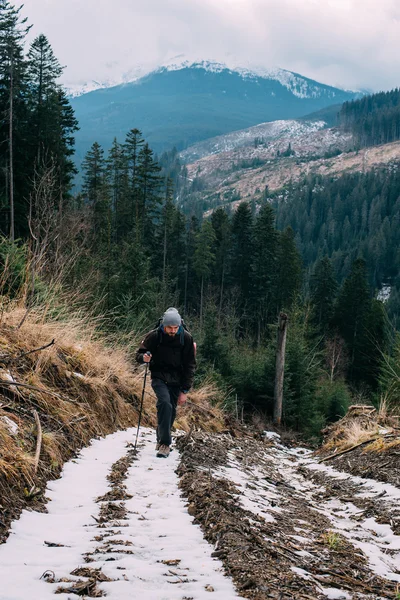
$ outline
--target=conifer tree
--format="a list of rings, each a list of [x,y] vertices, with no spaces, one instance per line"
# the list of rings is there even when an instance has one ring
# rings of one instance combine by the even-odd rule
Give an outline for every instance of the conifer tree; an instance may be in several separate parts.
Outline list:
[[[106,169],[105,174],[111,196],[111,208],[113,220],[112,229],[113,242],[117,243],[121,240],[126,229],[126,221],[124,208],[127,204],[129,196],[128,174],[126,157],[122,146],[115,137],[106,160]]]
[[[294,233],[292,227],[288,227],[280,234],[279,261],[279,270],[276,300],[277,298],[277,311],[284,309],[289,309],[299,293],[301,288],[302,278],[302,263],[300,255],[295,244]]]
[[[8,206],[8,233],[11,241],[15,239],[16,227],[16,212],[23,212],[23,195],[24,191],[21,186],[16,185],[16,175],[15,151],[23,137],[23,129],[26,122],[26,108],[24,100],[24,95],[26,88],[26,64],[23,54],[23,44],[30,27],[26,25],[27,19],[20,16],[22,6],[16,8],[6,0],[0,0],[0,109],[1,113],[0,126],[0,148],[1,172],[5,173],[5,177],[3,189],[7,190],[7,195],[4,199]]]
[[[221,317],[223,300],[225,291],[226,283],[227,269],[229,262],[229,257],[231,241],[230,232],[231,225],[227,212],[222,208],[217,208],[212,214],[211,219],[211,223],[213,227],[215,235],[215,251],[216,260],[211,279],[213,283],[219,291],[218,323],[220,323]]]
[[[144,240],[145,235],[150,240],[152,235],[152,228],[154,221],[159,215],[159,211],[162,200],[160,193],[161,183],[161,179],[159,174],[160,168],[154,158],[154,153],[146,142],[139,153],[138,160],[137,173],[139,200],[139,218],[136,227],[139,227],[140,233],[140,241]]]
[[[60,132],[55,132],[48,121],[48,112],[58,87],[57,80],[61,75],[63,70],[55,56],[51,47],[46,37],[42,33],[31,44],[28,54],[28,69],[29,85],[30,123],[32,138],[35,147],[34,154],[34,159],[39,163],[44,152],[54,146],[54,133],[58,134]]]
[[[370,293],[367,280],[366,264],[364,260],[358,258],[353,264],[349,275],[346,279],[340,291],[335,309],[334,319],[334,323],[347,345],[350,361],[350,378],[354,381],[359,382],[363,377],[363,371],[364,349],[367,339],[368,318],[371,307]]]
[[[197,235],[194,256],[194,269],[200,280],[200,330],[201,330],[203,319],[204,286],[204,284],[210,276],[211,269],[215,262],[215,256],[213,249],[215,242],[215,233],[210,221],[204,221],[200,231]]]
[[[140,196],[138,178],[139,155],[145,143],[140,130],[135,128],[128,132],[123,148],[126,159],[129,187],[129,204],[126,208],[126,217],[128,221],[129,228],[132,232],[135,226],[138,236],[140,233],[140,227],[139,225],[141,217]],[[143,160],[143,156],[140,158]]]
[[[316,263],[310,282],[310,297],[313,307],[313,321],[318,328],[320,333],[326,332],[331,323],[334,311],[334,306],[338,288],[331,261],[325,256]]]
[[[250,205],[246,202],[241,202],[233,216],[232,223],[232,247],[230,271],[230,275],[231,283],[238,288],[239,296],[239,310],[242,316],[245,312],[245,308],[249,298],[251,279],[251,270],[253,247],[253,221]]]
[[[196,304],[197,296],[196,283],[193,265],[193,259],[195,251],[197,235],[199,230],[199,225],[196,217],[192,216],[187,230],[185,248],[186,248],[185,255],[185,271],[183,293],[183,297],[184,315],[186,315],[189,307]]]
[[[99,234],[101,230],[105,230],[105,224],[109,217],[108,212],[108,208],[109,202],[107,198],[105,172],[106,166],[104,156],[104,151],[98,143],[94,142],[91,148],[87,153],[82,164],[82,168],[84,172],[84,176],[82,190],[83,194],[93,211],[93,219],[95,236]]]
[[[279,236],[274,225],[275,218],[273,208],[268,204],[264,204],[261,208],[254,227],[254,235],[252,273],[251,304],[253,308],[252,313],[255,319],[255,330],[257,333],[257,339],[259,344],[264,329],[271,317],[275,317],[275,298],[277,291],[278,267],[279,243]]]

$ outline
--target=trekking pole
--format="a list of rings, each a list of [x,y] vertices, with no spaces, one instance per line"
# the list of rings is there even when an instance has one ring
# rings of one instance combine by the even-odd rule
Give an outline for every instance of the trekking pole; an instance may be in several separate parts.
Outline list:
[[[139,412],[138,425],[137,429],[136,438],[134,446],[134,453],[137,453],[137,445],[140,426],[142,413],[143,405],[145,390],[149,362],[146,362],[143,387],[141,399],[140,409]],[[145,355],[150,355],[150,352],[146,352]]]

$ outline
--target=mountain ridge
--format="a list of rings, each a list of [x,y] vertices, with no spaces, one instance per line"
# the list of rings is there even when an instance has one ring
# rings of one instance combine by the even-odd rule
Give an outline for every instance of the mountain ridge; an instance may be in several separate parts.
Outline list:
[[[213,59],[206,59],[190,60],[186,58],[179,57],[175,57],[158,66],[141,64],[134,66],[118,75],[113,77],[99,78],[93,79],[82,84],[66,85],[67,92],[70,97],[75,97],[101,89],[106,89],[135,82],[147,76],[165,71],[171,71],[180,70],[184,68],[203,68],[208,71],[216,73],[226,70],[239,73],[244,78],[255,78],[260,77],[266,79],[274,79],[279,81],[290,89],[290,82],[297,79],[306,80],[311,82],[315,80],[292,71],[278,67],[267,67],[262,65],[250,64],[246,66],[235,60],[221,62]],[[352,90],[326,84],[321,84],[331,88],[334,90],[339,89],[345,92],[359,94],[363,94],[363,90]],[[175,60],[181,58],[180,62]]]

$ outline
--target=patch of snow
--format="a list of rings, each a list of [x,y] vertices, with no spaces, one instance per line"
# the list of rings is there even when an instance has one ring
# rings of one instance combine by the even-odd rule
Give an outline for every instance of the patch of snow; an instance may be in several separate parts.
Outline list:
[[[306,570],[296,567],[291,567],[291,570],[295,573],[301,577],[306,580],[311,580],[313,579],[311,575]]]
[[[278,82],[287,89],[295,96],[302,99],[309,98],[317,98],[325,95],[334,100],[336,93],[335,89],[313,81],[295,73],[279,68],[270,68],[255,65],[246,67],[239,66],[234,62],[221,62],[210,60],[203,60],[195,62],[186,59],[181,61],[164,65],[158,71],[178,71],[186,68],[197,69],[203,69],[208,72],[215,73],[220,73],[226,71],[237,73],[244,79],[263,79],[274,80]]]
[[[143,430],[139,458],[129,470],[126,485],[133,498],[126,501],[128,520],[120,523],[118,530],[123,528],[123,533],[114,533],[117,538],[132,542],[133,555],[118,553],[119,545],[109,554],[94,554],[95,562],[90,563],[91,567],[102,567],[104,573],[118,581],[98,584],[111,600],[130,600],[137,597],[146,600],[181,600],[183,596],[194,597],[199,600],[209,600],[210,596],[205,586],[210,585],[214,588],[213,599],[224,600],[238,598],[231,581],[223,575],[221,562],[211,558],[212,547],[204,540],[199,526],[193,524],[179,491],[177,477],[175,473],[179,460],[178,452],[174,452],[167,460],[155,458],[155,431]],[[13,522],[9,539],[0,548],[1,600],[49,600],[54,598],[54,591],[61,583],[50,584],[40,579],[45,571],[52,570],[58,579],[70,576],[70,572],[79,566],[84,566],[84,553],[94,552],[98,545],[94,537],[100,533],[113,533],[105,529],[99,529],[92,515],[98,515],[100,505],[94,500],[110,490],[106,478],[113,463],[126,454],[126,444],[134,439],[136,430],[132,428],[93,441],[91,445],[80,452],[78,458],[65,464],[60,479],[49,483],[45,494],[52,500],[47,504],[48,514],[25,510],[18,521]],[[167,566],[160,561],[165,559],[181,559],[179,566],[172,569],[177,575],[170,574]],[[44,541],[63,544],[63,547],[48,547]]]
[[[262,437],[268,439],[280,439],[281,436],[277,433],[272,431],[263,431],[262,433]]]
[[[18,433],[19,427],[13,420],[6,416],[2,416],[0,419],[4,424],[8,430],[12,435],[16,435]]]
[[[1,376],[1,377],[7,381],[11,382],[15,382],[15,380],[10,371],[8,371],[0,370]]]
[[[221,468],[215,473],[242,487],[238,499],[243,507],[265,518],[269,513],[271,517],[277,510],[281,513],[285,511],[285,501],[281,493],[282,485],[288,485],[296,490],[297,496],[302,495],[309,506],[329,519],[335,532],[339,532],[356,548],[360,549],[367,558],[371,570],[378,575],[389,580],[400,582],[400,536],[395,534],[390,526],[380,524],[373,518],[361,518],[364,512],[351,503],[335,498],[325,501],[315,501],[315,494],[319,492],[323,495],[325,491],[324,487],[316,484],[301,473],[305,468],[311,471],[320,471],[335,480],[347,480],[358,487],[355,497],[372,499],[378,494],[382,503],[386,503],[390,508],[399,506],[400,489],[393,486],[339,472],[327,465],[316,462],[309,450],[302,448],[285,448],[278,442],[274,446],[266,448],[264,452],[265,457],[273,460],[273,464],[279,464],[279,474],[282,479],[280,485],[269,484],[262,467],[262,458],[257,469],[244,464],[235,459],[233,452],[228,454],[230,468]],[[293,536],[300,543],[304,542],[303,536]],[[386,493],[381,497],[382,490]]]
[[[385,303],[389,300],[391,293],[391,286],[387,284],[384,284],[378,293],[377,298],[379,300]]]
[[[275,487],[266,481],[262,472],[255,468],[244,470],[232,453],[228,452],[228,462],[227,466],[214,470],[215,477],[222,477],[230,481],[236,486],[240,488],[240,493],[237,498],[243,508],[259,516],[261,515],[267,522],[272,522],[276,519],[269,513],[282,512],[278,504],[280,496],[277,492]]]
[[[325,595],[331,600],[351,600],[352,596],[346,591],[337,589],[338,588],[323,588],[321,585],[321,592]]]

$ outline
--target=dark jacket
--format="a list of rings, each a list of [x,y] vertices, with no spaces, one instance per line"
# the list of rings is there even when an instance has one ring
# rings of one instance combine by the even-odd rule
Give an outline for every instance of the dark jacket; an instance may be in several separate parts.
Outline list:
[[[153,378],[157,378],[170,385],[178,385],[182,391],[188,391],[192,386],[196,367],[195,348],[192,336],[184,329],[184,342],[182,345],[180,333],[171,338],[159,328],[148,333],[143,340],[136,354],[136,359],[139,363],[143,363],[143,354],[150,350],[152,357],[149,367]]]

